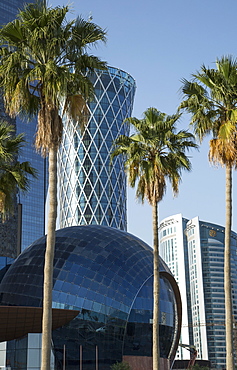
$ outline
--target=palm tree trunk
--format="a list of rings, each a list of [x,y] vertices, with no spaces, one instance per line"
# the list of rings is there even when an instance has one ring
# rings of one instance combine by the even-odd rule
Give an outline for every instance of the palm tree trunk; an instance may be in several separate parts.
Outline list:
[[[154,202],[152,207],[153,225],[153,245],[154,251],[153,249],[154,259],[154,271],[153,294],[154,304],[153,309],[153,370],[159,370],[159,357],[160,359],[159,350],[159,252],[158,229],[158,203]]]
[[[52,331],[52,299],[53,277],[53,263],[54,259],[55,239],[55,235],[57,212],[57,146],[52,146],[49,150],[49,200],[48,227],[45,256],[44,275],[43,307],[42,334],[42,349],[41,370],[49,370],[50,368],[51,345]]]
[[[231,166],[226,165],[226,215],[225,238],[224,266],[224,279],[225,301],[225,310],[226,314],[225,318],[226,332],[226,370],[234,370],[234,364],[233,341],[233,324],[232,301],[231,273],[231,233],[232,211],[232,170]]]

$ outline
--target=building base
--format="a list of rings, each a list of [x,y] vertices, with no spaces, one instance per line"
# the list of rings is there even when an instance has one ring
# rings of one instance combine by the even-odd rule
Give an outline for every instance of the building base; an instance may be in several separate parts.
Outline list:
[[[153,367],[152,362],[152,357],[142,356],[123,356],[123,362],[124,362],[128,363],[131,369],[132,370],[152,370]],[[163,370],[170,370],[170,363],[168,359],[160,358],[160,368]]]

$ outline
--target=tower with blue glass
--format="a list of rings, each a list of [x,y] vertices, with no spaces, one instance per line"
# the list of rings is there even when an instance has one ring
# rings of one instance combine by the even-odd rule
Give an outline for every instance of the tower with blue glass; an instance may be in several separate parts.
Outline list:
[[[5,1],[7,0],[2,0],[0,3],[0,26],[1,26],[13,20],[16,16],[16,15],[19,11],[19,9],[22,9],[24,5],[24,4],[33,2],[35,1],[23,0],[11,0]]]
[[[4,110],[3,100],[1,98],[0,105],[0,118],[6,120],[12,124],[15,124],[17,134],[24,132],[27,144],[23,149],[19,158],[20,161],[30,161],[31,165],[38,170],[38,178],[31,181],[31,186],[29,192],[25,195],[18,193],[17,197],[18,209],[15,214],[5,225],[1,225],[0,232],[1,238],[4,242],[0,251],[0,255],[6,257],[15,257],[17,253],[24,249],[35,240],[42,236],[45,232],[44,223],[45,225],[45,200],[46,196],[45,185],[45,161],[40,155],[36,153],[34,146],[34,139],[36,128],[36,121],[28,123],[24,122],[17,118],[16,120],[10,119],[6,114]],[[13,0],[5,1],[6,0],[0,2],[0,26],[12,21],[16,16],[20,9],[27,3],[34,2],[34,0]],[[20,220],[21,228],[18,224]],[[18,243],[18,252],[17,249],[17,241]],[[18,233],[18,241],[16,236]]]
[[[123,158],[119,157],[111,163],[111,151],[114,140],[121,134],[129,135],[129,126],[123,123],[126,118],[131,116],[135,90],[135,81],[130,75],[119,69],[110,67],[105,71],[96,71],[91,78],[95,91],[95,98],[89,105],[90,117],[85,132],[81,134],[77,123],[70,119],[64,119],[64,134],[59,156],[59,193],[60,215],[60,228],[77,225],[96,224],[115,227],[126,231],[127,224],[126,211],[126,182]]]
[[[208,222],[199,220],[199,217],[195,217],[190,220],[183,218],[181,214],[177,214],[166,218],[162,221],[159,229],[160,233],[160,254],[169,267],[181,289],[182,309],[182,321],[181,342],[187,344],[195,346],[198,353],[197,359],[209,360],[213,369],[226,369],[225,310],[224,277],[224,243],[225,229],[223,226]],[[236,277],[237,263],[237,232],[231,231],[231,248],[230,254],[231,262],[232,298],[234,322],[237,318],[237,281]],[[187,360],[190,356],[190,352],[182,348],[177,351],[176,360]],[[236,345],[236,333],[234,335],[235,347]]]

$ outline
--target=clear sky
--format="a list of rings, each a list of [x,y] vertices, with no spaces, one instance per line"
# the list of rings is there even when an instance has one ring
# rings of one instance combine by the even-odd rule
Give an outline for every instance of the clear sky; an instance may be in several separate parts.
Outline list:
[[[118,1],[110,0],[89,0],[69,2],[62,0],[49,0],[49,6],[70,5],[72,10],[70,15],[71,19],[79,15],[87,19],[91,14],[95,23],[107,30],[108,41],[105,45],[101,44],[93,53],[107,61],[110,66],[119,68],[131,74],[136,81],[137,88],[134,103],[133,116],[141,118],[144,111],[149,107],[154,107],[163,112],[169,114],[174,114],[182,98],[180,91],[182,78],[188,78],[199,69],[202,64],[213,68],[216,59],[224,55],[230,55],[237,57],[236,37],[237,33],[237,24],[236,20],[237,8],[237,0],[210,0],[206,1],[194,0],[122,0]],[[206,140],[198,151],[190,153],[193,168],[191,173],[184,173],[178,197],[174,198],[169,187],[165,196],[159,207],[159,219],[181,212],[185,218],[192,218],[198,215],[201,220],[215,223],[225,226],[225,169],[212,167],[208,162],[208,140]],[[152,245],[152,225],[151,208],[146,202],[143,206],[135,201],[135,194],[133,190],[128,190],[128,231]],[[233,230],[237,232],[236,198],[235,193],[237,175],[233,175]],[[188,128],[189,123],[188,116],[183,116],[180,121],[180,128]]]

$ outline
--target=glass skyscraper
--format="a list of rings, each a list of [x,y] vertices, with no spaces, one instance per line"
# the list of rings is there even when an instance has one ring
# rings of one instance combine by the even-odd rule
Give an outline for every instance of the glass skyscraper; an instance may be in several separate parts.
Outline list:
[[[180,288],[183,305],[183,314],[181,338],[182,343],[187,344],[194,345],[198,352],[198,358],[211,361],[211,368],[220,369],[226,369],[225,322],[224,272],[224,237],[225,229],[221,226],[207,222],[202,221],[197,217],[190,220],[184,219],[180,213],[165,219],[161,222],[160,229],[160,254],[171,270]],[[232,231],[231,236],[231,257],[233,313],[235,320],[237,320],[237,279],[236,275],[237,265],[237,234]],[[188,352],[183,353],[179,350],[177,355],[179,359],[188,358]],[[237,340],[236,329],[234,336],[235,350],[235,357],[237,350],[236,346]]]
[[[89,104],[90,117],[87,128],[82,136],[79,131],[76,123],[69,119],[64,119],[64,134],[59,157],[59,221],[58,225],[60,228],[73,225],[96,224],[111,226],[126,230],[126,181],[123,169],[123,158],[116,158],[111,164],[110,157],[112,142],[121,134],[129,134],[129,128],[123,122],[125,118],[131,116],[135,89],[135,82],[129,74],[118,69],[109,67],[108,71],[97,71],[91,78],[95,88],[95,100]],[[18,211],[18,216],[14,216],[10,225],[5,225],[5,229],[0,235],[4,236],[7,242],[7,235],[17,235],[17,218],[20,219],[20,211],[22,215],[21,221],[22,225],[21,235],[18,231],[18,251],[23,250],[35,240],[45,234],[45,207],[47,192],[47,161],[37,154],[34,147],[34,138],[36,130],[36,121],[27,123],[18,119],[10,121],[16,125],[17,134],[24,131],[27,145],[21,152],[20,161],[30,161],[31,165],[38,170],[38,178],[32,180],[30,189],[27,194],[18,194],[17,201],[22,207]],[[26,3],[32,1],[14,0],[0,2],[0,24],[4,24],[14,19],[20,8]],[[10,237],[9,241],[0,253],[5,256],[14,257],[16,253],[9,247],[17,244],[17,238]],[[11,120],[6,116],[2,102],[0,112],[5,119]],[[7,231],[11,225],[11,233]]]
[[[135,90],[135,81],[130,75],[119,69],[109,67],[107,71],[98,71],[90,77],[95,89],[95,98],[89,105],[90,117],[85,132],[81,134],[77,123],[70,119],[64,119],[64,134],[59,156],[59,196],[60,218],[60,228],[74,225],[95,224],[110,226],[125,230],[127,226],[126,209],[126,180],[123,165],[123,158],[117,156],[111,164],[110,153],[114,141],[120,134],[129,135],[129,126],[122,123],[126,118],[131,116]]]
[[[21,205],[15,215],[5,225],[1,225],[0,229],[0,233],[4,240],[4,246],[0,252],[3,256],[13,257],[22,250],[23,250],[35,240],[44,235],[45,231],[44,222],[45,224],[45,201],[46,195],[45,182],[45,161],[40,155],[36,153],[34,146],[34,139],[36,128],[36,120],[28,123],[24,122],[17,118],[16,120],[10,119],[5,113],[2,99],[1,98],[0,107],[0,117],[16,125],[16,133],[25,133],[25,137],[27,144],[23,149],[19,158],[19,161],[30,161],[31,165],[38,170],[38,179],[32,179],[30,189],[26,194],[18,193],[16,202]],[[0,26],[12,21],[16,16],[19,10],[23,8],[24,4],[34,2],[31,0],[2,0],[0,3]],[[21,220],[21,231],[17,224],[17,220]],[[16,251],[16,246],[18,242],[18,251]],[[15,238],[17,234],[19,238]]]
[[[22,225],[21,250],[23,250],[40,237],[45,234],[45,207],[47,191],[47,159],[42,158],[40,154],[36,152],[34,145],[34,140],[36,129],[36,119],[28,123],[24,122],[17,118],[16,121],[16,125],[17,133],[25,132],[25,137],[27,144],[23,149],[19,158],[20,161],[29,161],[33,167],[37,169],[38,173],[37,179],[31,179],[30,188],[27,193],[18,195],[18,200],[22,206]]]
[[[1,26],[13,20],[16,16],[19,10],[23,8],[24,4],[34,2],[34,0],[33,1],[21,0],[1,0],[0,3],[0,26]]]

